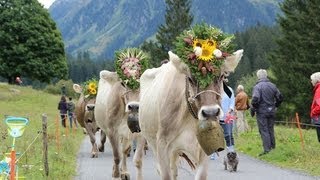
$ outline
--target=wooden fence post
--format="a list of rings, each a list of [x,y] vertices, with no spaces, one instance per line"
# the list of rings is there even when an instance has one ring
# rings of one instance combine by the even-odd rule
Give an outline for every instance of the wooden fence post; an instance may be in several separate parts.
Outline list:
[[[48,144],[47,127],[47,116],[44,114],[42,114],[42,124],[43,140],[43,158],[45,173],[47,177],[49,174],[48,157]]]
[[[297,112],[296,115],[296,122],[298,126],[300,137],[301,144],[302,148],[303,151],[304,149],[304,141],[301,128],[300,125],[299,116]]]

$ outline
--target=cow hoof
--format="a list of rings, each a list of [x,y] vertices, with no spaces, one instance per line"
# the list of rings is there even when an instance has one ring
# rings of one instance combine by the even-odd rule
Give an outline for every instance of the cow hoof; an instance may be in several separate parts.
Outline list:
[[[121,180],[130,180],[130,176],[129,173],[125,173],[121,174]]]
[[[91,158],[98,158],[98,154],[96,152],[95,154],[91,154]]]
[[[104,146],[101,146],[98,148],[99,152],[104,152]]]

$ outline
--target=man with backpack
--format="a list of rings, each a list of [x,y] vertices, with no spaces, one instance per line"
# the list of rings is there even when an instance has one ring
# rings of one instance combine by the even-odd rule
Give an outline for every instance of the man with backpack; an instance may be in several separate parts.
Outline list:
[[[72,128],[73,121],[74,119],[74,115],[75,105],[73,101],[72,102],[72,97],[69,97],[69,102],[67,104],[67,108],[70,125],[70,128]],[[77,127],[77,124],[76,119],[74,122]]]

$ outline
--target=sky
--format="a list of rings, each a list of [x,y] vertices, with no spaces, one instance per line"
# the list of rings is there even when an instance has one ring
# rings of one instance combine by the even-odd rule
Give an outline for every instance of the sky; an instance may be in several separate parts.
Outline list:
[[[49,8],[50,6],[55,0],[37,0],[42,4],[43,4],[45,8]]]

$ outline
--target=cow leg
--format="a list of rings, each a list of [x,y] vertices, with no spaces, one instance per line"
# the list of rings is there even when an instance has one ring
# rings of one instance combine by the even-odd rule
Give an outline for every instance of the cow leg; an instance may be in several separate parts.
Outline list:
[[[175,152],[173,155],[173,156],[170,161],[170,166],[172,173],[172,178],[170,179],[175,180],[177,180],[178,174],[178,169],[177,165],[178,161],[178,154],[177,156]]]
[[[108,138],[110,142],[112,148],[113,154],[113,158],[114,162],[113,163],[113,167],[112,180],[120,180],[120,168],[119,166],[120,162],[119,141],[119,136],[117,132],[112,129],[109,129],[107,132]]]
[[[101,145],[100,143],[98,150],[99,148],[99,152],[104,152],[104,150],[106,139],[106,133],[102,130],[100,130],[100,141]]]
[[[130,179],[130,175],[128,171],[126,161],[127,163],[127,156],[129,152],[131,149],[131,147],[129,139],[125,137],[123,137],[121,142],[122,148],[122,152],[121,169],[121,179],[124,180],[128,180]]]
[[[145,138],[142,135],[138,134],[137,135],[137,146],[133,159],[133,161],[136,167],[136,173],[137,171],[136,178],[137,180],[141,180],[143,179],[142,172],[142,160],[146,142]]]
[[[163,180],[170,180],[171,176],[170,167],[170,157],[171,155],[169,154],[165,140],[166,139],[159,139],[157,145],[158,143],[157,150],[157,158],[159,161],[160,170],[161,178]]]
[[[208,159],[209,159],[207,155],[202,151],[200,155],[200,163],[196,173],[195,180],[205,180],[207,179],[208,165]]]
[[[96,141],[94,130],[92,124],[93,123],[85,123],[85,127],[90,138],[90,141],[92,145],[91,157],[93,158],[97,158],[98,156],[98,150],[97,146]]]

